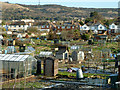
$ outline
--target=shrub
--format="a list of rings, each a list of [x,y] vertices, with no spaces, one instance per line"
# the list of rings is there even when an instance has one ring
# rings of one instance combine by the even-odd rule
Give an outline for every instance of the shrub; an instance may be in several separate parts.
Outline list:
[[[81,38],[85,40],[89,40],[90,36],[88,34],[84,34],[80,36],[82,37]]]

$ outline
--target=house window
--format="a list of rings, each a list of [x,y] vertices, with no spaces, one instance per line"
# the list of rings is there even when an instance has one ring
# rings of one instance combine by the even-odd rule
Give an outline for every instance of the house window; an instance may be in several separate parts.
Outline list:
[[[65,29],[65,26],[62,26],[62,29]]]
[[[102,31],[99,31],[99,34],[102,34]]]
[[[46,27],[49,28],[49,26]]]
[[[99,28],[102,29],[102,27]]]
[[[87,27],[84,27],[84,29],[87,29]]]
[[[70,26],[67,26],[68,29],[70,29]]]
[[[45,28],[45,26],[42,26],[42,28]]]
[[[59,29],[60,29],[59,25],[58,28]]]
[[[74,26],[71,27],[74,29]]]
[[[115,28],[115,26],[112,26],[112,28]]]

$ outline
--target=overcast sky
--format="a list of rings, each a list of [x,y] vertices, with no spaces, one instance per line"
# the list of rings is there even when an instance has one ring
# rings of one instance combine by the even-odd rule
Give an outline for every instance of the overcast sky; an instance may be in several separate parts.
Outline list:
[[[117,8],[118,7],[118,3],[120,0],[40,0],[41,5],[48,4],[55,4],[71,7],[85,7],[92,8],[90,7],[95,8]],[[0,0],[1,1],[5,1],[3,2],[7,1],[11,3],[15,3],[26,4],[38,4],[39,0]]]

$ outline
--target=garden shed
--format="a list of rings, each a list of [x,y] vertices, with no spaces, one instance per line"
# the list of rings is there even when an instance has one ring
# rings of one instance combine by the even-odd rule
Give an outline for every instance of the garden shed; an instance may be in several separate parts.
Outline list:
[[[84,60],[84,52],[82,51],[73,51],[71,56],[73,61],[79,61]]]
[[[45,59],[44,62],[44,75],[47,76],[56,76],[57,73],[58,75],[58,60],[52,57],[49,57]]]
[[[7,52],[6,50],[7,54],[11,54],[16,53],[16,49],[15,46],[8,46],[7,48]]]
[[[0,40],[3,40],[3,36],[1,34],[0,36]]]
[[[56,52],[56,56],[55,56],[57,59],[64,60],[69,58],[69,54],[68,50],[65,50],[61,49],[63,50],[59,50]]]
[[[9,78],[9,79],[13,79],[18,78],[29,76],[35,73],[36,73],[37,66],[36,68],[37,64],[36,66],[37,63],[37,60],[31,56],[29,55],[20,55],[6,54],[0,54],[0,66],[1,64],[0,70],[2,74],[2,80],[5,81]]]

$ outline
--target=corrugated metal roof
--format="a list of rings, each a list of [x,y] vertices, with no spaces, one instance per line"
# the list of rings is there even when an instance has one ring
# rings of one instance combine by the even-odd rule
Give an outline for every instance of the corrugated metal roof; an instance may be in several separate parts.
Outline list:
[[[31,54],[33,52],[26,52],[28,51],[24,52],[14,53],[16,55],[22,55],[27,54]]]
[[[0,54],[0,60],[3,61],[24,61],[30,56],[28,55],[19,55],[7,54]]]
[[[80,48],[78,47],[80,46],[71,46],[71,49],[75,50]]]
[[[53,53],[51,52],[40,52],[40,55],[51,55]]]
[[[34,51],[36,50],[32,47],[27,47],[29,51],[33,52]]]
[[[46,51],[41,51],[39,55],[41,57],[52,56],[54,54],[52,52]]]

